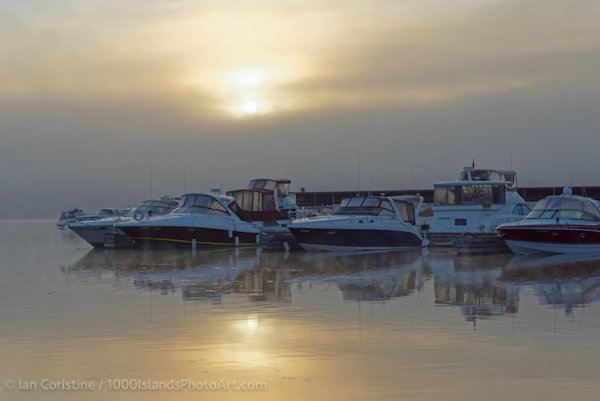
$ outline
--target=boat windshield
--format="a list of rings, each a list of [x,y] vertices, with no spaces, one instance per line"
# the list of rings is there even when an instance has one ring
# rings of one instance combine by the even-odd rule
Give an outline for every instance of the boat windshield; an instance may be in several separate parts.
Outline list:
[[[111,216],[119,214],[117,210],[116,209],[108,208],[101,208],[97,213],[98,216]]]
[[[154,215],[163,215],[168,213],[173,209],[173,205],[168,202],[155,200],[148,200],[143,202],[128,213],[129,215],[133,215],[139,211],[147,215],[150,211]]]
[[[229,215],[226,209],[219,201],[208,195],[196,194],[189,194],[182,197],[177,208],[172,212],[177,213],[188,213],[211,214],[216,214]]]
[[[596,201],[588,198],[565,196],[549,196],[539,201],[531,212],[527,215],[526,219],[554,219],[558,218],[569,219],[574,219],[592,221],[600,221],[600,209]]]
[[[249,182],[248,189],[259,189],[274,190],[276,186],[276,182],[274,180],[266,179],[256,179]]]
[[[364,215],[381,216],[385,215],[390,216],[395,216],[396,214],[392,205],[388,199],[375,197],[356,197],[354,198],[347,198],[342,201],[338,209],[332,213],[335,215]]]

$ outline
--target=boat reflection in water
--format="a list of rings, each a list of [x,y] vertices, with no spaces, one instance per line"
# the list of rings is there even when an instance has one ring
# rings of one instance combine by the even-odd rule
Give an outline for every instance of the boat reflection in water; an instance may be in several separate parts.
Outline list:
[[[230,302],[275,302],[292,303],[294,295],[300,295],[304,288],[338,289],[344,301],[386,301],[427,290],[427,282],[433,281],[434,306],[458,306],[463,316],[475,325],[477,320],[518,314],[521,288],[528,287],[540,303],[563,308],[568,315],[573,312],[573,308],[598,301],[600,297],[600,256],[565,255],[543,256],[480,255],[458,256],[450,253],[408,252],[366,252],[300,253],[262,252],[258,250],[217,251],[193,253],[182,250],[148,252],[136,249],[117,251],[93,250],[64,271],[67,275],[87,279],[93,276],[103,279],[109,278],[122,285],[168,294],[180,291],[183,301],[207,300],[214,304],[223,303],[225,296],[232,297]]]
[[[260,254],[255,250],[247,250],[236,252],[226,251],[199,252],[194,254],[187,250],[151,251],[132,248],[118,251],[108,250],[92,250],[69,268],[64,270],[66,274],[87,277],[95,274],[100,277],[105,277],[109,274],[113,275],[115,280],[122,284],[128,284],[141,289],[157,290],[164,294],[180,291],[184,300],[195,299],[211,299],[213,303],[219,303],[223,294],[234,292],[236,280],[246,271],[256,266]]]
[[[423,287],[423,274],[427,275],[428,270],[421,265],[420,252],[409,253],[401,252],[331,253],[315,255],[300,253],[263,252],[254,250],[198,252],[194,255],[188,251],[180,250],[146,251],[138,249],[119,250],[92,250],[63,272],[68,275],[87,278],[94,276],[101,278],[111,278],[122,285],[132,285],[137,288],[158,291],[165,294],[181,291],[183,300],[195,300],[210,299],[213,304],[221,303],[223,295],[234,293],[247,296],[249,301],[291,302],[292,296],[291,284],[298,286],[318,284],[335,285],[342,291],[345,300],[382,300],[411,294],[414,290]]]
[[[477,318],[487,318],[500,316],[506,314],[516,314],[518,310],[519,298],[517,285],[507,285],[499,281],[502,273],[502,265],[511,258],[505,255],[485,256],[456,256],[448,254],[446,255],[436,255],[432,257],[436,305],[447,305],[460,307],[467,321],[473,321],[475,326]]]
[[[297,279],[297,285],[318,285],[335,286],[341,291],[343,299],[347,301],[382,301],[409,295],[415,291],[423,288],[425,279],[431,276],[427,265],[422,263],[421,252],[373,252],[367,253],[355,251],[339,253],[341,252],[322,254],[306,254],[300,259],[301,266],[305,266],[304,272],[308,273]]]
[[[581,255],[560,254],[551,256],[543,255],[531,255],[515,256],[504,268],[500,280],[504,282],[530,286],[541,304],[553,305],[558,308],[564,308],[565,314],[571,315],[574,308],[600,301],[600,255]]]

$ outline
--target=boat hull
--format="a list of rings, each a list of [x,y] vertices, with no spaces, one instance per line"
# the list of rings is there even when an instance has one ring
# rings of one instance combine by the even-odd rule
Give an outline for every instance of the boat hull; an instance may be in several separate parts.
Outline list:
[[[513,252],[518,254],[539,253],[585,253],[600,252],[600,225],[563,225],[558,224],[552,225],[505,227],[500,227],[498,230],[508,246]]]
[[[101,248],[104,247],[105,235],[108,234],[116,234],[115,229],[111,226],[91,227],[80,225],[69,225],[69,229],[76,233],[80,237],[93,246],[97,248]]]
[[[258,233],[223,230],[225,229],[190,227],[166,226],[125,226],[119,228],[134,241],[136,245],[140,246],[161,247],[191,247],[195,239],[197,247],[226,247],[249,246],[258,246]]]
[[[422,240],[412,232],[393,230],[340,229],[316,228],[294,228],[290,227],[290,230],[302,248],[306,250],[332,251],[341,250],[395,250],[420,248],[422,245]]]

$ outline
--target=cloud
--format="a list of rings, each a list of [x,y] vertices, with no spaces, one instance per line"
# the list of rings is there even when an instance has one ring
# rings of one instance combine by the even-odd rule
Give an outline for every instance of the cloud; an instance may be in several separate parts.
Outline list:
[[[149,195],[149,172],[152,168],[155,194],[181,192],[185,188],[204,189],[221,183],[225,188],[238,188],[255,175],[291,176],[293,185],[311,190],[352,189],[357,185],[357,163],[360,156],[362,185],[374,189],[414,187],[412,168],[419,187],[428,188],[436,180],[453,178],[474,157],[483,165],[507,168],[511,157],[521,174],[521,185],[551,185],[553,165],[557,183],[579,178],[574,166],[577,162],[588,184],[600,181],[598,160],[592,150],[597,148],[600,53],[600,6],[592,1],[578,2],[577,7],[560,1],[459,1],[450,10],[444,1],[317,2],[281,1],[130,2],[64,1],[48,2],[9,2],[0,27],[0,194],[7,207],[1,216],[53,216],[58,209],[76,206],[91,208],[134,203]],[[249,100],[266,112],[248,116],[238,111]],[[260,84],[239,85],[238,74],[261,75]]]

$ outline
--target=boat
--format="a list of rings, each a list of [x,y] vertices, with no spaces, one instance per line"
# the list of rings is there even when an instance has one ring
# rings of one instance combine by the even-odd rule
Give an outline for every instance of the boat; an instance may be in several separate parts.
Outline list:
[[[256,246],[259,241],[259,229],[250,221],[245,220],[240,212],[240,208],[232,197],[222,195],[217,191],[210,193],[189,193],[182,195],[178,207],[169,214],[155,217],[151,219],[133,220],[118,223],[114,226],[122,231],[134,241],[137,246],[164,247],[180,246],[193,247],[221,247]]]
[[[570,187],[565,187],[562,194],[549,196],[539,201],[525,219],[519,222],[502,224],[498,228],[499,236],[514,253],[519,254],[544,253],[589,253],[600,252],[600,202],[589,197],[574,195]]]
[[[234,198],[240,210],[240,214],[243,218],[251,221],[260,222],[266,225],[273,224],[285,225],[291,220],[297,217],[299,210],[295,198],[295,194],[290,192],[289,188],[291,183],[290,179],[274,179],[261,178],[251,180],[246,188],[236,190],[228,191],[227,195]]]
[[[433,214],[428,225],[428,237],[431,246],[442,246],[471,251],[509,251],[498,237],[496,227],[501,224],[522,220],[529,213],[530,208],[516,190],[517,180],[516,171],[508,170],[480,169],[471,166],[463,169],[459,176],[458,180],[434,183],[433,206]]]
[[[420,196],[357,196],[342,200],[341,204],[331,215],[307,217],[294,220],[288,227],[302,248],[308,251],[317,250],[327,251],[352,250],[394,250],[419,248],[426,245],[427,241],[422,237],[417,225],[417,218],[424,199]]]
[[[100,208],[96,213],[92,214],[87,214],[82,210],[78,208],[75,208],[70,210],[61,212],[61,215],[57,223],[57,227],[60,229],[64,229],[66,227],[70,224],[77,222],[97,220],[102,219],[109,217],[115,217],[120,215],[120,210],[113,208]]]
[[[259,178],[250,181],[246,188],[230,191],[226,194],[234,199],[239,207],[239,213],[242,219],[254,222],[261,229],[260,239],[263,246],[269,248],[295,248],[294,237],[286,226],[293,220],[302,216],[296,202],[295,194],[290,191],[291,180],[283,178],[277,179]]]
[[[166,214],[170,212],[178,206],[178,198],[164,196],[159,199],[151,199],[143,201],[137,206],[125,213],[99,219],[74,221],[68,224],[68,228],[73,231],[79,236],[93,246],[98,248],[107,247],[111,248],[116,247],[123,247],[133,245],[133,241],[120,230],[115,227],[115,223],[131,220],[139,221]]]
[[[77,218],[85,215],[85,212],[81,209],[77,208],[73,208],[73,209],[62,211],[60,216],[56,224],[59,229],[64,229],[69,223],[74,222]]]

